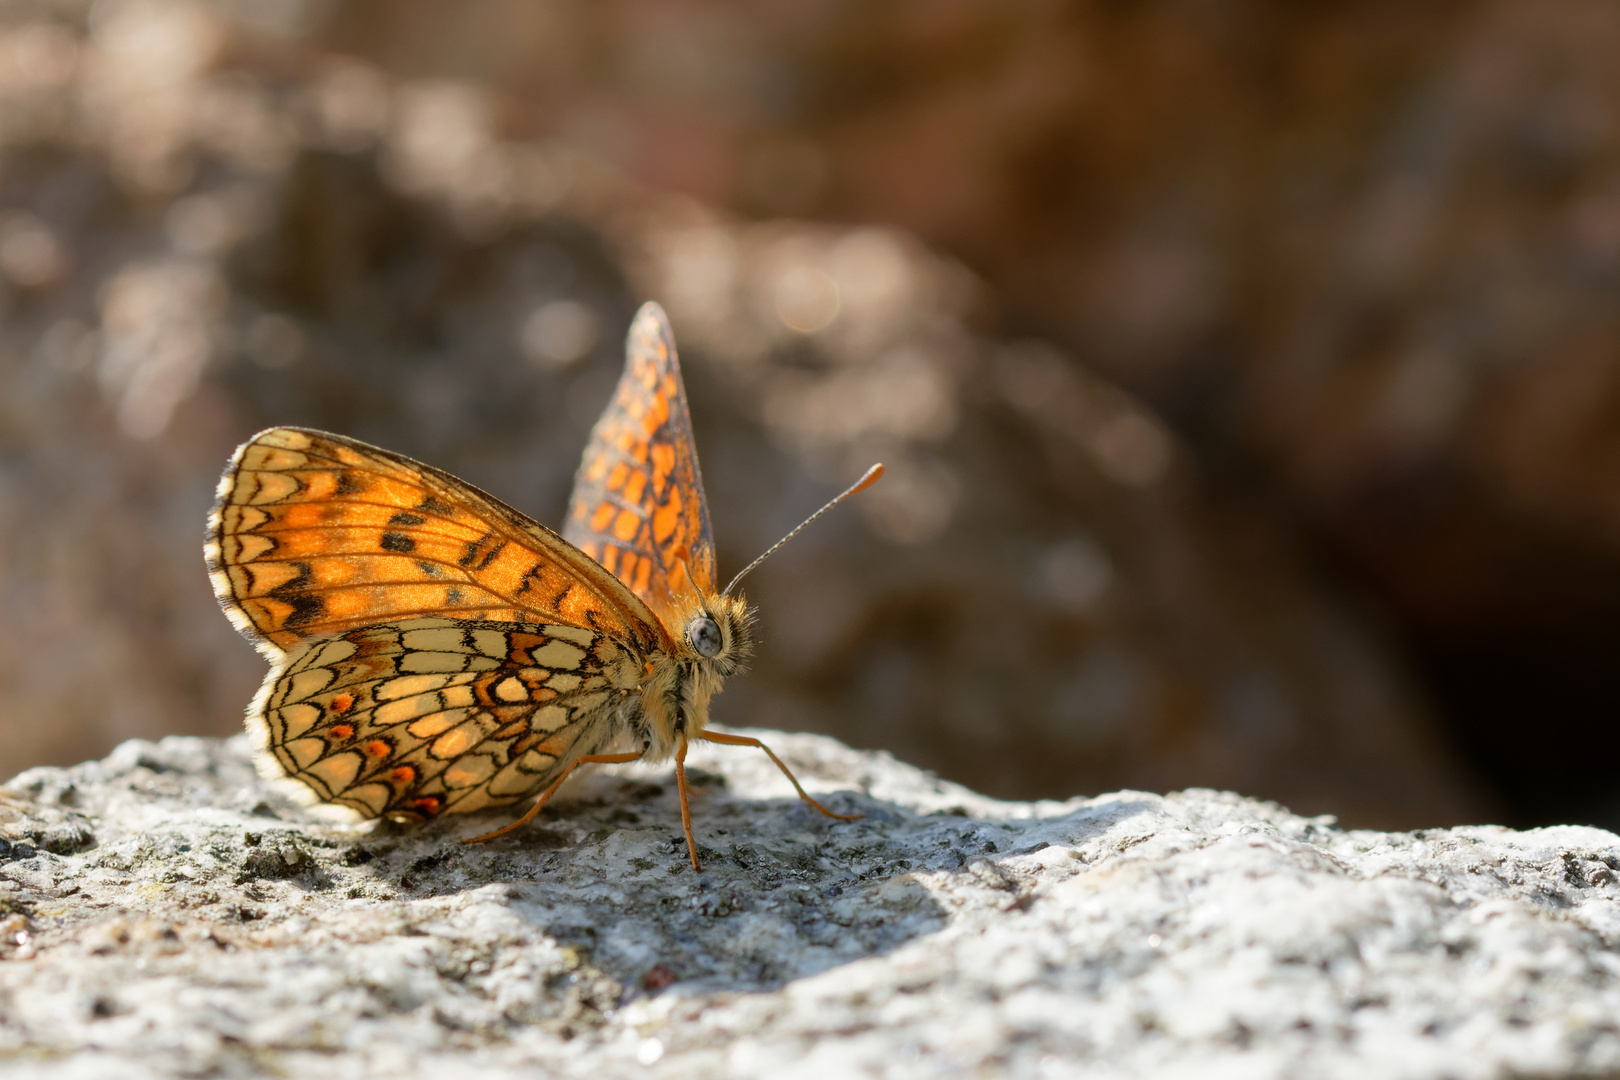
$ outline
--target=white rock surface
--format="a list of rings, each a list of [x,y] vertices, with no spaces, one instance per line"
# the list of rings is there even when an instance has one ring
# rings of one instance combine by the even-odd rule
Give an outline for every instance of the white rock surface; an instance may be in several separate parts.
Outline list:
[[[705,872],[687,866],[668,770],[602,772],[583,780],[533,827],[488,845],[460,845],[494,819],[452,819],[423,828],[321,825],[255,778],[242,739],[127,742],[102,762],[22,773],[0,798],[0,1071],[8,1077],[807,1077],[1493,1077],[1620,1070],[1620,837],[1577,826],[1517,832],[1485,826],[1396,835],[1344,830],[1232,795],[1194,790],[1166,797],[1130,792],[1062,803],[1007,804],[980,797],[879,755],[854,752],[821,737],[767,734],[815,793],[867,817],[845,825],[807,811],[761,754],[705,746],[695,815]]]

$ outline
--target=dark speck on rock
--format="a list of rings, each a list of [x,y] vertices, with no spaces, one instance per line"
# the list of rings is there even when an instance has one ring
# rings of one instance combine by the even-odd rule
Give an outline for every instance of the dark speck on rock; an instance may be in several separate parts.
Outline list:
[[[32,845],[22,842],[15,842],[0,838],[0,861],[22,861],[32,859],[37,852]]]
[[[354,846],[343,851],[341,858],[343,865],[352,867],[366,864],[376,859],[376,853],[370,849],[363,846]]]
[[[256,880],[276,880],[292,878],[311,868],[313,864],[309,853],[295,844],[284,843],[280,844],[266,844],[250,849],[243,860],[235,879],[237,884],[244,884]]]
[[[449,850],[439,850],[430,852],[415,859],[408,863],[406,869],[411,872],[422,873],[435,869],[451,858],[453,852]]]
[[[662,990],[675,983],[678,979],[675,973],[667,964],[657,963],[642,976],[641,983],[642,987],[649,992],[656,992]]]

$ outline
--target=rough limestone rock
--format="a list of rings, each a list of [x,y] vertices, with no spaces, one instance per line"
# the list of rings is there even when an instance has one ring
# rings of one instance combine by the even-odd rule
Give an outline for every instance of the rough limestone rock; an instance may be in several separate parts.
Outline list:
[[[813,792],[864,819],[834,823],[806,809],[761,754],[717,746],[697,752],[695,817],[705,870],[687,866],[668,770],[621,769],[584,778],[529,829],[483,846],[459,843],[495,819],[452,819],[427,827],[324,824],[254,776],[243,739],[128,741],[103,761],[18,775],[0,800],[0,1071],[13,1078],[186,1076],[599,1077],[1095,1076],[1484,1077],[1586,1073],[1620,1068],[1620,837],[1590,828],[1464,828],[1408,834],[1362,833],[1212,790],[1017,804],[990,801],[877,754],[857,753],[821,737],[768,735]]]

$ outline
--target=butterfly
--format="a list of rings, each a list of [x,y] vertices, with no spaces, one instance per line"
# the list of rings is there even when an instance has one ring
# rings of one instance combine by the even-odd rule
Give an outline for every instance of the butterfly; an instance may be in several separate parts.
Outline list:
[[[662,308],[649,302],[638,313],[628,334],[624,374],[588,441],[561,535],[447,472],[343,436],[295,427],[268,428],[239,447],[219,482],[204,551],[210,578],[225,613],[272,665],[246,716],[262,774],[297,781],[309,799],[373,817],[418,821],[535,800],[520,819],[468,842],[489,840],[531,821],[573,770],[582,764],[674,760],[683,828],[693,869],[700,870],[684,764],[691,740],[759,747],[782,769],[803,799],[826,816],[848,821],[810,796],[776,755],[756,739],[706,730],[711,699],[751,656],[753,613],[735,587],[743,576],[815,518],[882,475],[879,464],[716,592],[714,544],[673,335]]]

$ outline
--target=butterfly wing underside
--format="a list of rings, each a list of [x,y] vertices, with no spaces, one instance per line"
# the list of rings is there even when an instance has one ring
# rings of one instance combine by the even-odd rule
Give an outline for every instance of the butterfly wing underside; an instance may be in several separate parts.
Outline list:
[[[305,429],[279,428],[262,432],[240,447],[220,482],[205,551],[217,597],[239,631],[271,650],[287,650],[303,639],[428,614],[497,622],[555,622],[606,633],[646,650],[664,643],[664,634],[644,604],[601,566],[555,533],[498,500],[440,470],[345,437]]]
[[[414,820],[508,804],[538,793],[572,757],[603,751],[626,730],[618,710],[639,677],[640,662],[607,635],[559,624],[507,624],[424,617],[306,640],[280,659],[251,709],[249,722],[268,772],[299,781],[317,801],[347,808],[364,816]]]
[[[667,635],[652,612],[627,587],[573,545],[492,497],[438,470],[356,441],[316,431],[282,428],[263,432],[242,446],[221,481],[205,552],[217,595],[234,624],[269,655],[273,667],[248,716],[266,773],[296,779],[317,799],[371,816],[426,817],[508,803],[535,793],[572,758],[600,751],[625,731],[620,706],[641,675],[645,657],[667,647]]]
[[[627,337],[625,369],[610,403],[593,430],[576,478],[562,534],[611,572],[661,617],[671,610],[672,591],[683,589],[685,576],[704,594],[715,592],[714,545],[673,335],[665,313],[656,303],[647,303],[639,310]]]

